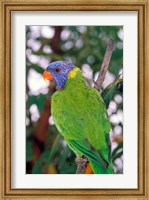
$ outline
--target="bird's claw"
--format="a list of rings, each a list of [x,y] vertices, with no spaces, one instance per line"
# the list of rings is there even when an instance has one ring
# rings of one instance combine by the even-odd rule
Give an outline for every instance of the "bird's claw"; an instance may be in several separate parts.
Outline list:
[[[85,163],[87,163],[87,158],[80,157],[76,157],[75,160],[75,161],[77,165]]]
[[[76,157],[75,161],[77,165],[77,169],[76,174],[84,174],[87,164],[88,161],[86,157],[81,157],[83,158],[77,157]]]

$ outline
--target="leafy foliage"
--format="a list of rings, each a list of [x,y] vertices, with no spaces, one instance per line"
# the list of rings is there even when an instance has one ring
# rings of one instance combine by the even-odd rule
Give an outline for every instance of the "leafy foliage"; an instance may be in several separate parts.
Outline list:
[[[101,94],[104,101],[106,105],[106,108],[110,107],[109,106],[110,101],[114,98],[115,95],[121,91],[121,88],[119,84],[122,84],[122,79],[118,78],[118,79],[111,83],[105,88]]]

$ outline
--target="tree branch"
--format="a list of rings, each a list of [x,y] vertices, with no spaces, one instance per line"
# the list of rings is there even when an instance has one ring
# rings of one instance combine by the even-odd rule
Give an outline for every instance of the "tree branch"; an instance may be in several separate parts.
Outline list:
[[[94,84],[94,88],[99,91],[104,81],[109,65],[113,50],[114,44],[114,43],[113,39],[110,39],[107,45],[107,47],[104,57],[103,62],[100,69],[99,75],[97,79]]]
[[[94,84],[94,88],[98,91],[99,91],[104,81],[109,65],[113,50],[114,44],[114,43],[113,39],[110,39],[107,45],[107,47],[104,57],[103,62],[101,66],[100,72],[98,77]],[[86,168],[87,162],[87,158],[84,156],[85,157],[81,158],[76,157],[76,161],[75,159],[77,165],[77,169],[76,174],[84,174]],[[104,160],[103,163],[104,164],[106,165],[106,163],[104,163]]]

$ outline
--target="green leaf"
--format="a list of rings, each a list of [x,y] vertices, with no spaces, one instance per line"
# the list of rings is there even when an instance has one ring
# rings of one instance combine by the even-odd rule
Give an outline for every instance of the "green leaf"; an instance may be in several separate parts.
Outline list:
[[[33,158],[33,150],[31,141],[28,141],[27,139],[26,144],[26,160],[27,162],[32,160]]]
[[[114,97],[115,95],[118,91],[118,84],[122,82],[122,79],[118,78],[117,80],[110,84],[105,88],[101,94],[104,101],[106,105],[106,108],[108,108],[110,102]]]
[[[50,163],[54,155],[55,155],[59,148],[59,142],[62,136],[59,134],[58,134],[55,139],[54,141],[54,145],[53,143],[50,153],[48,157],[47,162]]]
[[[35,51],[31,52],[35,55],[37,55],[42,56],[40,55],[45,56],[51,58],[51,60],[56,60],[54,61],[59,60],[64,60],[64,58],[62,56],[55,53],[46,53],[41,50],[37,51]]]
[[[33,174],[43,174],[43,164],[46,164],[47,162],[48,157],[50,153],[50,150],[47,150],[43,152],[36,163],[33,168],[33,172],[32,170]]]
[[[106,105],[106,108],[108,108],[110,102],[113,98],[115,96],[116,90],[116,84],[114,83],[110,83],[112,84],[108,85],[102,93],[103,94],[101,94],[104,101]]]
[[[63,149],[62,154],[59,159],[59,164],[58,168],[61,169],[64,165],[68,156],[68,154],[70,151],[69,147],[67,146]]]
[[[112,155],[112,159],[114,159],[119,151],[123,149],[123,142],[120,142],[117,147],[113,150]]]
[[[118,158],[120,158],[123,154],[123,150],[120,151],[120,152],[115,155],[116,156],[112,158],[112,162],[114,163],[114,161]]]
[[[58,145],[60,138],[61,140],[61,136],[62,135],[58,134],[55,140],[53,145],[52,146],[49,150],[44,151],[36,163],[33,169],[33,173],[35,174],[39,174],[46,173],[42,171],[45,169],[46,172],[49,165],[53,160],[52,160],[54,156],[58,150],[59,148],[59,143]]]
[[[41,74],[44,72],[44,69],[43,69],[37,65],[36,64],[33,68],[35,71]]]
[[[75,164],[71,166],[67,166],[66,168],[66,166],[62,169],[60,170],[60,174],[75,174],[76,172],[76,168],[77,168],[76,164]]]
[[[26,130],[26,138],[30,137],[31,136],[33,132],[33,128],[27,127]]]
[[[31,105],[36,104],[38,108],[40,113],[43,111],[44,106],[44,102],[46,98],[49,98],[49,94],[45,95],[41,94],[37,96],[34,96],[36,95],[28,96],[28,107],[29,109]]]

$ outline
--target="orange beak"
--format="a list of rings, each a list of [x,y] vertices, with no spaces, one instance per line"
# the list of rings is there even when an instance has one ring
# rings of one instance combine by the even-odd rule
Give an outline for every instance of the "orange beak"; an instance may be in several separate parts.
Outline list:
[[[46,69],[43,74],[43,76],[44,80],[48,80],[52,81],[53,79],[52,75],[50,73],[50,71],[49,73]]]

